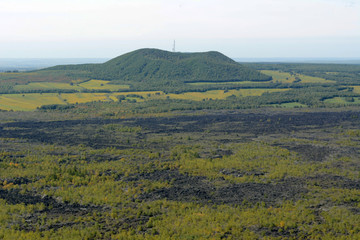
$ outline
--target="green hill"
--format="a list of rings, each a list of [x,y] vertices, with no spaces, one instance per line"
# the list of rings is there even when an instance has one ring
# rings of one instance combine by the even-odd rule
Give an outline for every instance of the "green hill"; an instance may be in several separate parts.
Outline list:
[[[134,88],[149,89],[168,87],[179,87],[185,85],[186,82],[220,82],[243,81],[270,81],[271,77],[249,68],[240,64],[220,53],[215,51],[200,53],[177,53],[154,49],[140,49],[135,51],[122,55],[102,64],[63,65],[46,69],[46,71],[54,71],[79,72],[82,76],[86,76],[90,78],[113,81],[114,83],[129,84]]]

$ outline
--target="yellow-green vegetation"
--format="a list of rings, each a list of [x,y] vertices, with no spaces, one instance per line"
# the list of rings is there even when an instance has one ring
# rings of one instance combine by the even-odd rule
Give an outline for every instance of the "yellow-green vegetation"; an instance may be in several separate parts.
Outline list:
[[[182,171],[197,175],[204,176],[204,175],[210,178],[218,178],[222,177],[230,181],[239,182],[255,181],[264,182],[275,179],[281,179],[288,175],[299,177],[310,173],[311,166],[306,166],[304,163],[300,164],[294,164],[296,161],[296,156],[284,149],[271,147],[258,143],[253,143],[249,144],[242,144],[232,148],[237,151],[234,155],[221,157],[223,158],[207,159],[199,158],[197,154],[196,150],[191,150],[186,148],[174,149],[171,155],[180,161],[179,169]],[[234,171],[234,174],[228,174],[227,170]],[[179,154],[179,149],[183,153]],[[251,173],[249,174],[241,174],[243,173]]]
[[[8,110],[21,111],[31,111],[43,105],[58,104],[68,104],[83,103],[97,101],[118,101],[116,96],[121,95],[126,95],[136,94],[142,96],[146,98],[150,95],[154,95],[158,92],[127,92],[125,93],[60,93],[62,94],[54,93],[35,93],[13,94],[4,94],[0,95],[0,109]]]
[[[200,101],[208,99],[225,99],[233,95],[238,97],[255,96],[260,96],[264,93],[279,92],[290,90],[288,89],[240,89],[238,90],[230,90],[226,91],[222,90],[214,90],[203,92],[190,92],[179,94],[167,94],[168,97],[172,99],[182,99]]]
[[[5,181],[1,183],[4,190],[16,189],[20,187],[24,190],[38,189],[45,185],[54,186],[48,190],[44,190],[43,194],[54,196],[65,201],[75,202],[85,204],[109,205],[113,208],[105,212],[103,217],[99,213],[84,217],[75,216],[70,219],[66,216],[58,217],[50,220],[46,215],[41,216],[38,224],[45,226],[66,221],[85,222],[92,222],[106,217],[106,221],[110,223],[128,216],[136,217],[149,216],[142,226],[129,230],[125,229],[115,234],[112,238],[150,238],[159,234],[165,238],[181,238],[186,237],[207,238],[211,237],[219,238],[225,234],[229,234],[236,238],[250,237],[255,240],[258,236],[253,230],[262,229],[267,229],[281,233],[290,230],[295,231],[301,225],[303,234],[311,232],[312,236],[322,236],[322,230],[330,228],[332,232],[326,231],[329,236],[345,231],[356,237],[358,229],[354,223],[359,220],[357,215],[340,208],[332,208],[329,212],[323,213],[326,218],[325,224],[317,224],[312,226],[316,221],[315,212],[309,208],[311,201],[286,202],[278,206],[257,205],[256,207],[221,205],[207,205],[195,203],[161,200],[150,203],[145,202],[135,210],[122,210],[116,207],[118,203],[131,203],[128,197],[172,186],[170,182],[159,182],[141,181],[135,184],[113,181],[118,176],[130,176],[138,172],[148,172],[155,168],[159,169],[163,168],[161,163],[156,161],[151,164],[132,165],[130,158],[122,158],[114,162],[88,163],[84,160],[89,156],[101,154],[121,155],[138,154],[151,154],[145,152],[139,153],[112,149],[102,150],[80,149],[79,155],[68,155],[57,157],[50,155],[29,155],[19,163],[6,159],[2,165],[2,178],[10,178],[15,175],[34,179],[41,173],[42,178],[35,183],[29,183],[25,188]],[[44,204],[30,205],[11,205],[2,200],[1,205],[2,213],[1,224],[20,221],[19,228],[21,224],[21,216],[33,214],[46,208]],[[15,229],[1,228],[3,236],[22,236],[26,238],[35,238],[39,236],[70,236],[74,239],[90,236],[90,233],[78,228],[73,229],[65,226],[58,231],[26,232],[20,232]],[[256,158],[254,152],[265,146],[261,151],[266,152],[270,147],[257,144],[248,144],[235,147],[243,153],[235,156],[240,162],[244,159],[250,163]],[[225,160],[222,166],[203,169],[204,173],[210,171],[214,172],[225,167],[242,167],[243,163],[235,164]],[[34,151],[51,152],[63,151],[63,148],[52,146],[44,146]],[[290,153],[279,148],[273,148],[269,154],[287,157]],[[326,196],[335,196],[334,202],[345,201],[338,193],[326,192]],[[181,157],[191,159],[191,148]],[[332,224],[339,223],[336,218],[346,219],[347,224]],[[77,162],[77,164],[60,165],[63,161],[72,162]],[[4,151],[1,156],[5,157],[12,154]],[[142,230],[150,228],[151,230],[139,235]],[[91,230],[99,233],[98,226]],[[155,154],[150,157],[157,159],[160,156]],[[350,196],[345,191],[341,196]],[[103,175],[107,171],[111,175]],[[69,148],[71,152],[76,148]],[[16,156],[24,154],[20,152]],[[263,158],[265,154],[258,157]]]
[[[360,101],[359,97],[335,97],[333,98],[332,98],[324,100],[325,103],[340,104],[344,105],[355,104],[359,104],[360,102]]]
[[[39,107],[43,105],[58,104],[67,104],[82,103],[96,101],[110,101],[107,93],[73,93],[69,94],[63,93],[64,94],[52,93],[27,93],[23,94],[6,94],[0,95],[0,109],[8,110],[21,111],[32,111]]]
[[[206,85],[212,85],[229,84],[251,84],[258,83],[260,82],[252,81],[235,81],[231,82],[192,82],[187,84],[197,86]]]
[[[307,107],[307,105],[295,102],[289,102],[291,103],[276,104],[273,106],[278,106],[286,108],[300,108]]]
[[[325,102],[329,103],[344,104],[346,103],[345,99],[340,97],[334,97],[336,98],[326,99]]]
[[[116,100],[118,100],[117,96],[125,96],[127,100],[128,99],[136,99],[137,101],[141,101],[149,99],[162,99],[166,98],[164,96],[165,94],[161,91],[135,91],[133,92],[128,92],[116,93],[112,94],[113,98],[114,96]]]
[[[190,92],[179,94],[170,94],[166,95],[170,98],[175,99],[183,99],[200,101],[204,99],[222,99],[226,98],[226,96],[223,90],[212,90],[214,91],[200,92]],[[227,95],[228,96],[232,95],[230,94],[231,95]]]
[[[81,87],[88,89],[105,90],[116,91],[124,89],[128,89],[131,87],[128,85],[120,85],[110,84],[109,85],[110,81],[98,80],[89,80],[78,85]]]
[[[353,92],[356,93],[360,94],[360,86],[352,86],[353,88]]]
[[[82,103],[96,101],[107,101],[109,100],[108,97],[109,94],[105,93],[63,93],[65,94],[61,94],[61,97],[67,102],[71,104],[78,103]]]
[[[171,187],[173,181],[161,181],[139,180],[135,182],[115,180],[121,176],[130,177],[137,174],[176,168],[183,172],[216,179],[223,178],[231,183],[264,182],[264,178],[278,181],[285,178],[304,177],[309,176],[320,167],[309,163],[306,165],[287,150],[258,143],[232,145],[231,149],[237,152],[232,156],[212,160],[196,158],[196,148],[179,146],[171,155],[177,159],[173,164],[162,163],[158,160],[161,155],[145,151],[106,149],[98,150],[71,147],[66,150],[77,154],[58,156],[49,154],[65,150],[65,148],[48,145],[33,148],[34,155],[27,151],[16,153],[15,157],[27,153],[25,158],[14,161],[6,157],[15,154],[10,152],[2,152],[0,156],[3,160],[0,171],[3,179],[10,179],[14,176],[39,180],[25,185],[17,185],[5,180],[0,183],[2,187],[1,191],[20,191],[20,195],[48,186],[40,193],[45,196],[51,196],[69,203],[79,203],[86,209],[93,205],[105,205],[107,210],[84,215],[68,214],[57,215],[42,202],[35,204],[9,204],[4,199],[0,201],[0,224],[4,226],[9,223],[15,224],[13,228],[1,228],[0,233],[4,239],[70,238],[75,239],[110,237],[114,239],[186,239],[191,238],[204,239],[213,238],[217,239],[227,236],[237,239],[257,239],[261,236],[271,239],[278,239],[272,234],[304,238],[310,236],[314,238],[331,238],[342,233],[355,239],[360,236],[359,215],[342,206],[333,206],[320,213],[322,221],[313,207],[318,202],[313,198],[328,199],[335,204],[340,204],[356,202],[360,203],[359,190],[313,188],[305,200],[287,201],[280,204],[270,205],[263,203],[252,205],[245,201],[239,205],[217,204],[203,204],[195,202],[170,201],[165,199],[148,202],[133,203],[132,199],[147,193]],[[264,172],[265,176],[257,177],[250,175],[239,178],[218,173],[225,169],[229,169],[247,172]],[[114,224],[124,224],[124,218],[129,222],[142,219],[136,227],[128,223],[122,227],[106,233],[102,232],[102,221],[110,227]],[[88,157],[102,155],[129,156],[120,158],[116,161],[88,162]],[[153,162],[133,164],[134,158],[151,158]],[[37,216],[33,220],[23,221],[23,216]],[[54,231],[45,229],[64,224],[61,228]],[[105,129],[113,131],[116,125],[106,125]],[[18,231],[29,227],[32,231]],[[134,132],[130,128],[124,132]],[[142,130],[135,128],[135,133]],[[33,227],[34,222],[39,228]],[[66,222],[73,223],[67,226]]]
[[[135,100],[139,102],[152,99],[164,99],[168,98],[175,99],[182,99],[200,101],[208,99],[225,99],[228,97],[233,95],[238,97],[255,96],[259,96],[267,92],[279,92],[286,91],[289,89],[242,89],[238,90],[230,90],[226,91],[222,90],[216,90],[204,92],[190,92],[179,94],[165,94],[160,91],[127,92],[101,93],[46,93],[36,93],[14,94],[6,94],[0,95],[0,109],[19,111],[31,111],[43,105],[58,104],[67,104],[84,103],[96,101],[118,101],[117,96],[123,95],[128,100]],[[141,98],[137,97],[141,95]]]
[[[348,169],[339,169],[333,166],[339,161],[345,161],[353,162],[353,160],[340,159],[327,162],[320,162],[318,163],[301,161],[297,155],[293,154],[286,149],[269,146],[262,143],[248,143],[244,144],[236,145],[229,148],[236,151],[233,155],[220,158],[201,158],[198,153],[199,149],[184,146],[174,149],[172,153],[172,157],[179,160],[177,167],[184,172],[199,176],[206,176],[213,179],[222,178],[232,182],[247,182],[252,181],[259,182],[269,182],[278,181],[287,177],[299,177],[312,176],[318,174],[322,174],[335,173],[340,176],[355,178],[358,176],[357,171],[352,171]]]
[[[261,72],[267,75],[269,75],[273,77],[273,81],[275,82],[290,83],[296,82],[307,83],[335,83],[335,81],[327,80],[322,78],[309,76],[301,74],[295,73],[291,73],[279,71],[269,70],[262,70]]]
[[[200,114],[145,118],[139,115],[129,119],[104,119],[76,115],[76,120],[68,120],[69,113],[37,112],[36,121],[26,119],[34,113],[0,113],[0,132],[0,239],[230,239],[342,239],[358,239],[360,235],[360,219],[359,158],[357,151],[360,146],[359,111],[332,112],[307,110],[273,110],[269,115],[265,111],[253,110]],[[16,116],[16,121],[6,121],[6,115]]]
[[[259,207],[247,209],[225,205],[205,206],[189,203],[181,204],[174,202],[165,201],[157,203],[161,209],[166,209],[167,213],[166,217],[151,219],[151,225],[156,226],[156,232],[161,233],[161,237],[154,237],[151,233],[137,239],[220,239],[230,235],[235,239],[256,239],[260,236],[247,229],[252,228],[256,229],[259,228],[271,229],[281,233],[296,228],[297,225],[302,223],[310,226],[315,217],[312,211],[303,207],[301,203],[295,204],[291,203],[287,203],[275,208],[271,207]],[[116,237],[119,238],[131,238],[131,234],[123,232]]]
[[[109,101],[108,94],[106,93],[73,93],[69,94],[47,93],[26,93],[24,94],[6,94],[0,95],[0,109],[8,110],[21,111],[31,111],[43,105],[58,104],[65,104],[69,103],[71,104],[78,103],[82,103],[94,101]]]
[[[33,110],[42,105],[49,104],[64,104],[64,100],[60,98],[58,94],[52,93],[46,93],[42,94],[36,93],[30,93],[28,94],[6,94],[0,95],[0,109],[8,110],[21,111],[29,111]]]
[[[46,82],[34,82],[24,85],[16,85],[14,86],[14,90],[18,91],[39,90],[54,90],[58,89],[65,90],[75,90],[80,91],[85,89],[92,90],[104,90],[117,91],[125,89],[129,89],[129,85],[118,85],[110,84],[109,85],[110,81],[98,80],[90,80],[84,82],[84,81],[80,83],[68,83]]]
[[[65,83],[47,82],[34,82],[24,85],[18,85],[14,86],[14,90],[18,91],[31,90],[49,90],[64,89],[69,89],[79,90],[84,89],[78,86],[69,84],[70,83]]]

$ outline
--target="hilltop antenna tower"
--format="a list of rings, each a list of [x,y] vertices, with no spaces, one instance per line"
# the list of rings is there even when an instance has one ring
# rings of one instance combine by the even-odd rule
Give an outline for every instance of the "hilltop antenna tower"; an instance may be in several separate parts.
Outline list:
[[[175,52],[176,50],[175,45],[175,41],[174,39],[172,51]]]

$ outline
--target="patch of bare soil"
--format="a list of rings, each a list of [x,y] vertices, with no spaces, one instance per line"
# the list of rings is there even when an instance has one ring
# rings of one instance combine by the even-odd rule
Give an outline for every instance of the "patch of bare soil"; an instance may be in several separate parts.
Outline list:
[[[301,182],[292,179],[276,184],[252,183],[228,184],[224,182],[220,187],[212,184],[206,177],[192,176],[186,174],[182,174],[176,171],[156,171],[151,173],[147,173],[132,177],[128,180],[138,180],[142,178],[150,180],[162,181],[166,180],[171,182],[171,187],[158,189],[152,192],[144,194],[140,197],[140,199],[152,201],[160,199],[164,199],[179,201],[192,201],[206,203],[213,203],[236,204],[250,203],[250,204],[263,202],[269,205],[275,204],[284,200],[296,200],[301,198],[307,191]]]
[[[323,188],[335,188],[354,189],[360,189],[360,180],[353,180],[342,176],[338,176],[334,175],[324,174],[325,175],[320,175],[306,178],[306,182],[309,184],[322,187]]]
[[[278,134],[310,128],[315,129],[331,128],[346,124],[350,126],[358,126],[360,122],[359,112],[322,112],[300,113],[276,113],[272,114],[250,113],[215,114],[186,116],[180,116],[165,118],[157,118],[119,119],[102,119],[74,120],[43,122],[30,121],[22,122],[16,122],[0,124],[0,136],[7,138],[11,138],[26,139],[37,142],[44,142],[52,144],[67,145],[74,145],[83,144],[95,148],[113,147],[120,148],[134,148],[134,146],[123,141],[124,136],[104,131],[100,131],[104,125],[111,124],[119,124],[132,127],[139,126],[147,130],[130,136],[130,140],[141,141],[146,134],[163,134],[186,133],[202,133],[206,130],[214,134],[245,134],[252,138],[266,134]]]
[[[302,158],[303,160],[312,161],[316,161],[321,162],[327,160],[328,157],[332,154],[336,153],[336,150],[329,147],[323,146],[319,146],[308,144],[296,144],[292,145],[279,145],[283,148],[285,148],[291,151],[297,152]]]
[[[20,229],[28,231],[35,231],[36,229],[43,230],[56,229],[60,228],[64,226],[69,226],[73,225],[78,224],[72,220],[66,220],[68,218],[73,220],[73,217],[84,216],[95,211],[99,211],[104,208],[97,206],[82,205],[75,203],[74,204],[58,202],[54,198],[47,196],[41,196],[29,193],[23,194],[20,193],[19,190],[14,189],[8,190],[4,190],[0,189],[0,198],[5,200],[9,204],[18,204],[33,205],[43,203],[45,207],[42,211],[36,211],[30,215],[22,216],[25,221],[20,224]],[[44,224],[39,224],[39,220],[44,213],[46,216],[46,220],[57,218],[61,216],[65,219],[62,223],[55,223],[50,225]]]

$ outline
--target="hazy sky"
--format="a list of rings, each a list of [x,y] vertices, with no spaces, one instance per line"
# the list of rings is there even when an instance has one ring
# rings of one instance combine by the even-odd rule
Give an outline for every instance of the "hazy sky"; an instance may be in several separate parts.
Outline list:
[[[0,0],[0,58],[39,57],[114,57],[133,50],[147,47],[171,50],[175,38],[177,51],[187,52],[217,50],[231,57],[249,58],[270,57],[321,57],[360,58],[360,0],[164,0]]]

